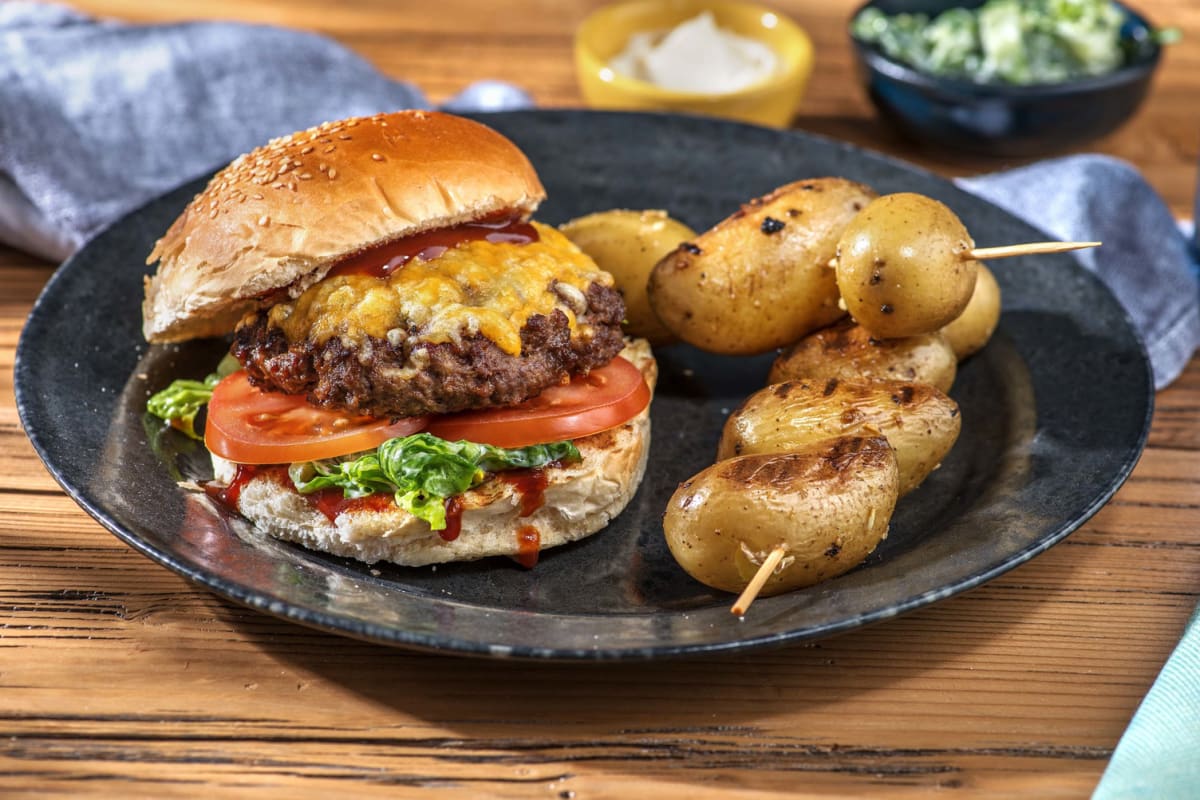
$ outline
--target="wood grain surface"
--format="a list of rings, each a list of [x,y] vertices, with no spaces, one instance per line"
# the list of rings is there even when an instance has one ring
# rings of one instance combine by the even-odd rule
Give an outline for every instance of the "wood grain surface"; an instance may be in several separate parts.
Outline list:
[[[1200,361],[1158,397],[1150,445],[1129,482],[1091,522],[1047,553],[972,592],[876,627],[811,644],[732,658],[631,665],[530,665],[415,654],[313,632],[224,602],[136,554],[101,528],[62,493],[40,464],[21,428],[13,402],[12,367],[19,329],[53,266],[11,250],[0,253],[0,795],[325,797],[337,793],[442,797],[657,798],[853,796],[1086,797],[1200,595]],[[523,84],[544,106],[579,104],[570,58],[571,32],[593,3],[546,0],[407,2],[149,2],[90,0],[79,5],[96,13],[141,22],[224,17],[306,28],[338,38],[392,76],[413,80],[439,101],[480,77]],[[1154,21],[1184,28],[1185,41],[1168,52],[1149,99],[1134,121],[1094,147],[1136,163],[1177,214],[1189,214],[1195,185],[1198,136],[1195,109],[1200,90],[1200,5],[1183,0],[1140,0]],[[1007,165],[915,148],[880,125],[855,82],[843,32],[851,2],[773,2],[810,29],[818,47],[817,74],[796,125],[897,154],[948,175],[973,174]]]

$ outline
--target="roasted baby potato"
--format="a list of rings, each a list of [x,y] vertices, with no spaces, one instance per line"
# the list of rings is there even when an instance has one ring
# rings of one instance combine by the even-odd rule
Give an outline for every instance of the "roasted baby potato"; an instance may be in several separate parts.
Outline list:
[[[836,281],[846,307],[852,317],[879,338],[896,338],[935,332],[959,316],[971,297],[979,263],[966,255],[975,247],[972,238],[956,215],[942,203],[919,194],[901,193],[883,196],[873,201],[844,228],[837,245]]]
[[[706,351],[725,354],[757,354],[785,345],[844,316],[839,304],[835,272],[830,266],[840,234],[853,217],[876,195],[869,187],[839,178],[822,178],[794,182],[743,205],[741,209],[713,228],[674,249],[653,268],[648,288],[651,306],[661,321],[679,338]]]
[[[791,380],[819,381],[831,378],[846,379],[862,378],[899,380],[931,384],[944,392],[948,392],[956,374],[957,359],[945,337],[940,332],[898,339],[876,339],[864,328],[847,319],[838,324],[809,335],[784,351],[773,363],[768,380],[769,384]]]
[[[950,451],[961,430],[961,417],[956,403],[935,387],[921,383],[832,378],[821,382],[795,381],[768,386],[754,394],[726,420],[717,455],[718,460],[744,455],[787,452],[838,436],[883,434],[896,453],[900,496],[916,488]]]
[[[942,333],[949,342],[958,360],[962,360],[984,347],[997,326],[1001,310],[1001,298],[1000,289],[993,273],[980,263],[973,293],[967,306],[961,315],[943,328]]]
[[[724,591],[738,592],[745,588],[767,555],[779,544],[787,545],[786,556],[760,593],[767,596],[805,587],[846,572],[864,560],[885,536],[897,496],[897,468],[894,454],[885,437],[843,437],[789,453],[748,455],[719,462],[680,485],[670,500],[663,522],[668,547],[683,569],[700,582]]]
[[[695,231],[660,210],[627,210],[617,209],[590,214],[570,221],[560,226],[561,232],[615,279],[616,287],[624,297],[626,308],[625,332],[631,336],[645,338],[653,345],[664,345],[674,340],[673,335],[659,320],[650,307],[646,289],[650,273],[657,262],[681,243],[695,237]]]

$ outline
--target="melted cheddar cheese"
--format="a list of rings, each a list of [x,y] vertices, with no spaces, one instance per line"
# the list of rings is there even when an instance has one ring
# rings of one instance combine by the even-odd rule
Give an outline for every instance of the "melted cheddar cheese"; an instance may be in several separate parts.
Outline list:
[[[530,317],[560,310],[567,316],[573,337],[580,330],[577,315],[587,307],[584,298],[590,282],[612,287],[613,279],[554,228],[534,222],[540,240],[524,244],[494,244],[483,241],[465,242],[428,261],[413,259],[384,278],[358,274],[335,276],[315,284],[294,301],[278,304],[269,310],[268,323],[282,330],[290,343],[309,341],[319,345],[335,335],[350,345],[361,345],[366,337],[389,340],[394,346],[409,338],[428,343],[458,342],[463,335],[482,334],[510,356],[521,354],[520,331]]]

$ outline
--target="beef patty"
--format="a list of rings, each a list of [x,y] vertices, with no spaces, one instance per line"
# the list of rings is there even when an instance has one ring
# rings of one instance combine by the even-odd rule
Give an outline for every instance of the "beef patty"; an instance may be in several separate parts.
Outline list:
[[[293,394],[304,393],[312,404],[382,417],[412,416],[510,405],[526,400],[567,377],[604,365],[620,352],[624,344],[620,327],[624,314],[624,302],[617,290],[591,282],[586,293],[587,310],[578,316],[579,326],[587,333],[572,338],[567,316],[557,309],[548,315],[531,315],[521,330],[521,355],[510,356],[482,334],[463,335],[458,341],[428,343],[415,336],[395,344],[387,340],[368,336],[360,346],[349,346],[336,335],[319,344],[309,341],[291,344],[280,329],[269,325],[265,309],[238,327],[231,351],[247,370],[252,384]]]

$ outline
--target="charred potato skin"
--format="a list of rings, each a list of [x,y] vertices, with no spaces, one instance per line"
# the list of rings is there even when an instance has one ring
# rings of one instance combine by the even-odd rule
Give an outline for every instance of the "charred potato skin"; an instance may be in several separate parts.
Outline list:
[[[670,501],[663,521],[668,546],[677,561],[692,577],[711,587],[731,593],[743,590],[766,555],[779,544],[787,544],[788,551],[779,569],[768,580],[761,594],[767,596],[806,587],[846,572],[863,561],[885,536],[897,496],[898,474],[894,452],[883,436],[844,437],[788,453],[748,455],[718,462],[679,486]]]
[[[758,354],[787,344],[842,317],[845,312],[839,307],[836,274],[830,267],[842,229],[877,195],[869,187],[840,178],[818,178],[790,183],[765,196],[749,201],[727,219],[666,255],[652,270],[648,287],[650,302],[659,319],[682,340],[709,352],[734,355]]]
[[[717,455],[718,460],[744,455],[786,452],[838,436],[882,434],[896,452],[900,496],[916,488],[940,463],[953,446],[961,430],[961,417],[956,403],[937,388],[927,384],[897,381],[842,380],[831,378],[821,383],[794,381],[769,386],[754,394],[726,421]]]
[[[668,345],[675,340],[673,335],[661,322],[651,308],[646,289],[651,271],[657,262],[681,243],[695,237],[696,232],[683,223],[670,217],[665,211],[613,209],[594,213],[572,220],[560,226],[560,231],[614,278],[617,290],[624,296],[626,308],[625,332],[630,336],[644,338],[653,346]]]
[[[1001,311],[1001,295],[999,285],[993,273],[986,266],[979,264],[975,286],[970,300],[961,315],[943,328],[942,333],[946,338],[960,361],[979,351],[986,345],[998,324]]]
[[[866,329],[850,320],[844,321],[810,335],[783,351],[773,364],[769,374],[768,383],[780,383],[790,380],[822,381],[832,378],[850,380],[858,378],[907,381],[931,384],[944,392],[949,392],[957,372],[957,359],[949,343],[940,332],[898,339],[876,339]]]

